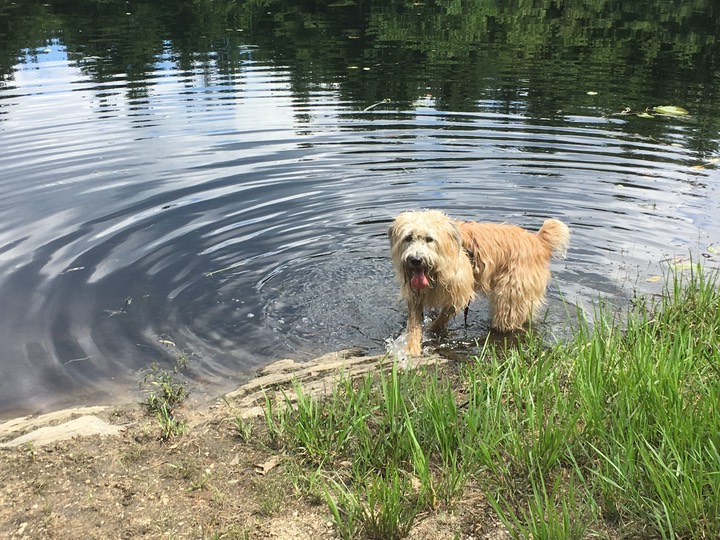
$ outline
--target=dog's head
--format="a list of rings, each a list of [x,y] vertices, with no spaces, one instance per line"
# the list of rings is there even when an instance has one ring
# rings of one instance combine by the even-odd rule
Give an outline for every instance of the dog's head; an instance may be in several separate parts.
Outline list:
[[[398,276],[415,291],[420,291],[429,286],[434,287],[437,280],[448,267],[454,267],[455,262],[462,251],[462,242],[459,230],[452,220],[444,213],[434,210],[412,211],[402,213],[396,217],[388,232],[391,248],[391,256]]]

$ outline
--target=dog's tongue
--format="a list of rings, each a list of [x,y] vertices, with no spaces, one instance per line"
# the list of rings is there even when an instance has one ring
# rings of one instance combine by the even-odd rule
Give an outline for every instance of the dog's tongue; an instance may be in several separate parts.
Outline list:
[[[411,279],[411,287],[414,289],[419,290],[423,289],[429,285],[429,281],[428,281],[427,277],[423,271],[415,271]]]

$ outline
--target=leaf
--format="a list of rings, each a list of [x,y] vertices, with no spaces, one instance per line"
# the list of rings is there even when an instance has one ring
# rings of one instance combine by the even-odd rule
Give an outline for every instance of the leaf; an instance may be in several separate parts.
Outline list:
[[[720,253],[720,247],[717,247],[713,245],[711,245],[707,247],[707,251],[711,253],[718,254]]]
[[[277,466],[280,463],[281,459],[279,456],[273,456],[263,463],[257,464],[254,465],[254,469],[257,474],[264,476],[271,470]]]
[[[658,282],[661,280],[661,276],[659,276],[655,275],[655,276],[648,277],[646,281],[648,282],[652,282],[653,283]]]
[[[585,93],[588,94],[586,95],[593,96],[598,95],[598,92],[594,91],[589,91]]]
[[[636,116],[640,118],[654,118],[654,116],[646,112],[642,112],[640,113],[636,113]]]
[[[684,116],[690,114],[687,110],[681,107],[675,106],[671,106],[658,106],[653,108],[653,111],[658,114],[672,116]]]
[[[681,261],[672,265],[672,267],[676,270],[681,270],[679,271],[693,269],[694,267],[693,263],[689,261]]]

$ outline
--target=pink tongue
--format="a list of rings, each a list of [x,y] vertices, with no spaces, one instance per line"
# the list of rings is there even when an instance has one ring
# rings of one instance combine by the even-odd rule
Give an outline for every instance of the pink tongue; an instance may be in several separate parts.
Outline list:
[[[419,290],[423,289],[429,285],[429,282],[424,272],[418,271],[413,273],[411,280],[411,287],[414,289]]]

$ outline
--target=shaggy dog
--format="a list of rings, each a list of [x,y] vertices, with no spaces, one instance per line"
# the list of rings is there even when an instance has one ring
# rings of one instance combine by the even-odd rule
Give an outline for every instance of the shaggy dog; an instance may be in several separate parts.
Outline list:
[[[429,329],[436,333],[444,332],[450,319],[460,310],[467,307],[478,291],[489,297],[493,328],[504,332],[522,328],[530,320],[537,315],[544,302],[545,291],[550,278],[549,262],[552,255],[564,255],[568,247],[570,232],[566,224],[554,219],[547,219],[537,234],[513,225],[456,221],[438,210],[404,212],[397,216],[388,232],[391,246],[391,256],[396,276],[401,286],[401,295],[408,303],[407,352],[415,356],[421,354],[423,310],[427,308],[440,308],[439,313]]]

